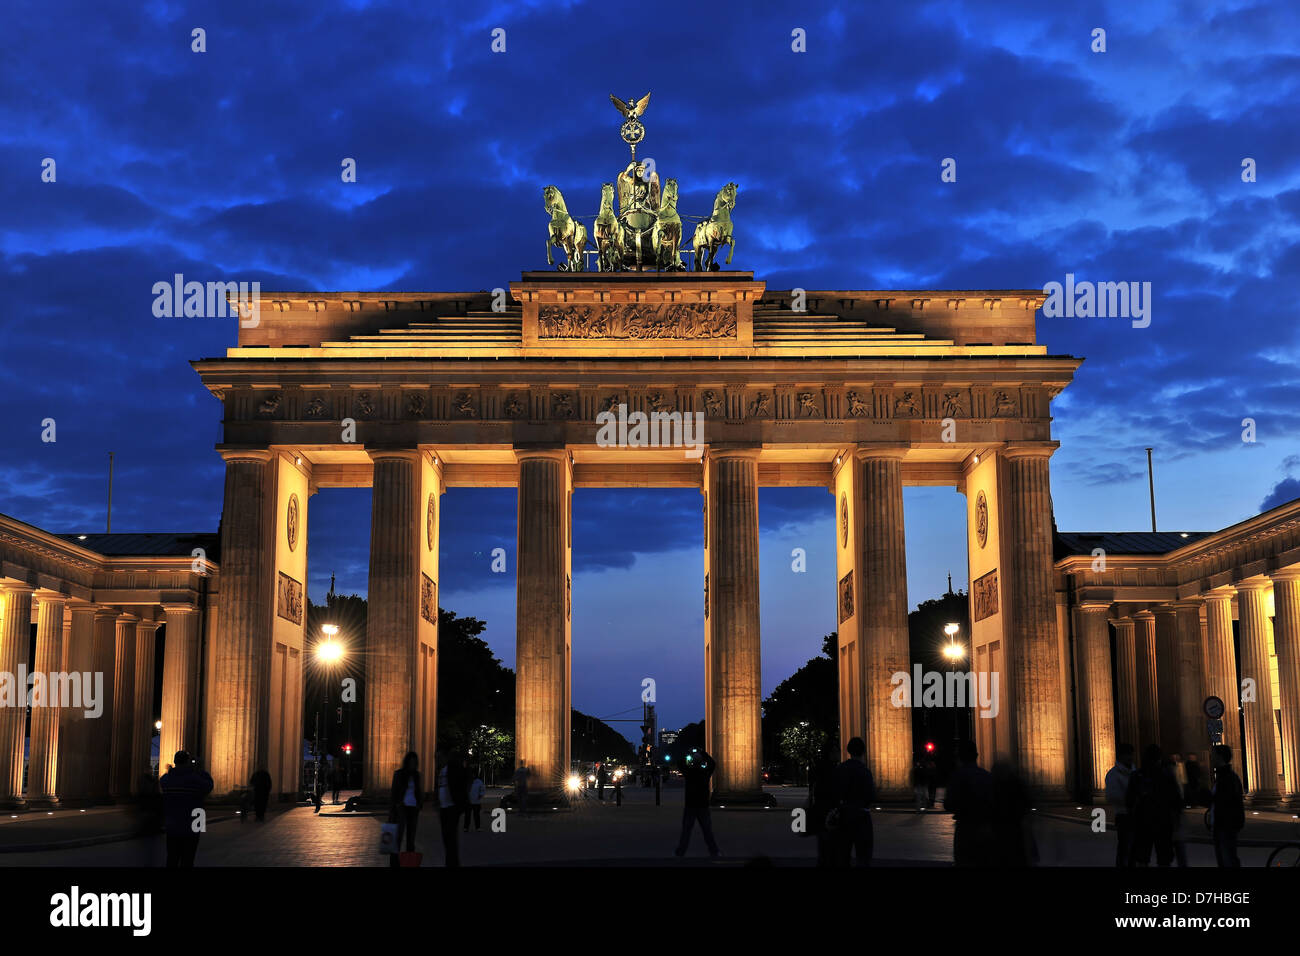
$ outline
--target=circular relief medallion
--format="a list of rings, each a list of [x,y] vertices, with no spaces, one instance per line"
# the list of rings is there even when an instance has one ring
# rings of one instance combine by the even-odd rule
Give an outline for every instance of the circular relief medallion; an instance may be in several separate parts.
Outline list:
[[[977,538],[980,548],[984,548],[987,542],[988,530],[988,510],[986,497],[983,491],[977,494],[976,509],[976,530]]]
[[[286,525],[287,541],[291,552],[296,549],[299,526],[299,503],[296,494],[291,494],[288,502],[286,518]]]
[[[842,492],[840,500],[839,519],[840,541],[841,547],[847,547],[848,539],[848,526],[849,522],[847,498],[846,494]]]
[[[436,511],[434,493],[428,495],[426,514],[426,540],[427,550],[431,552],[434,548],[435,527],[436,519]]]

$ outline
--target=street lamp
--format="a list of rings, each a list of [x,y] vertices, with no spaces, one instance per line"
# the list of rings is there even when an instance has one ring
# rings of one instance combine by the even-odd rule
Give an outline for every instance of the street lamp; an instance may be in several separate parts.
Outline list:
[[[954,672],[958,662],[966,657],[966,650],[964,645],[957,642],[957,637],[960,627],[958,623],[950,622],[944,626],[944,632],[950,641],[943,649],[943,653],[950,663],[950,672]],[[954,738],[954,755],[960,740],[957,721],[954,714],[953,722]]]
[[[339,630],[338,625],[324,624],[321,628],[325,638],[315,646],[316,658],[327,670],[334,664],[342,660],[344,653],[343,646],[334,640]],[[313,784],[314,793],[320,791],[323,754],[320,743],[321,711],[317,714],[315,747],[316,757],[315,778]],[[329,701],[329,683],[328,678],[324,683],[323,711],[328,715]],[[326,717],[325,742],[328,748],[328,721]]]

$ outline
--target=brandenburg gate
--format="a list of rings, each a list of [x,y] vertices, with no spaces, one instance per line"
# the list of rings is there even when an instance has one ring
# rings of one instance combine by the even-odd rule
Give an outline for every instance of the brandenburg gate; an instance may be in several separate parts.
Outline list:
[[[707,740],[718,762],[714,793],[730,802],[761,799],[759,487],[824,486],[836,517],[837,581],[826,586],[838,605],[841,736],[863,736],[882,793],[906,792],[912,757],[910,710],[891,705],[891,674],[909,669],[903,487],[951,485],[967,495],[974,668],[1000,672],[998,716],[979,723],[983,753],[1013,756],[1038,791],[1065,796],[1066,737],[1061,640],[1056,621],[1049,477],[1051,401],[1070,381],[1079,359],[1050,355],[1034,338],[1040,291],[772,291],[747,271],[527,272],[507,290],[475,293],[263,293],[258,323],[244,323],[226,356],[193,363],[204,384],[223,403],[226,472],[221,570],[210,672],[208,760],[220,792],[240,787],[260,765],[279,779],[296,779],[301,721],[308,504],[320,487],[373,488],[366,663],[365,787],[383,792],[407,748],[431,766],[436,736],[437,616],[439,501],[448,486],[517,487],[517,757],[532,770],[532,786],[558,786],[569,768],[572,492],[575,487],[692,487],[701,490],[704,537],[701,575]],[[601,420],[623,407],[667,426],[698,413],[703,432],[696,448],[601,441]]]

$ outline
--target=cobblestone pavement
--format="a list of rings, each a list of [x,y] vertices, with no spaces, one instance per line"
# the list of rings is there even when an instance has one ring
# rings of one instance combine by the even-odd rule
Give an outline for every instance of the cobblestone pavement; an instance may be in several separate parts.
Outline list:
[[[623,806],[614,806],[612,790],[603,804],[590,795],[578,800],[572,812],[506,816],[504,832],[492,832],[492,812],[498,795],[490,792],[483,809],[483,830],[460,834],[461,862],[467,866],[570,864],[644,864],[737,866],[761,856],[781,865],[813,865],[816,841],[793,833],[791,810],[801,805],[805,791],[782,787],[773,791],[781,805],[771,810],[713,811],[714,832],[724,855],[719,861],[709,861],[699,831],[694,832],[686,860],[678,860],[672,854],[680,829],[682,792],[665,791],[663,805],[655,808],[651,791],[627,790]],[[202,839],[198,859],[200,866],[386,866],[389,860],[377,852],[382,817],[342,812],[342,806],[326,806],[319,816],[306,806],[270,814],[264,823],[217,820]],[[952,821],[948,814],[886,811],[874,814],[875,861],[883,865],[946,865],[951,859]],[[76,848],[0,854],[0,867],[43,866],[161,866],[165,846],[160,836]],[[1093,833],[1087,825],[1040,814],[1033,822],[1042,865],[1109,866],[1114,860],[1114,835]],[[443,865],[444,857],[437,813],[428,808],[420,816],[416,844],[427,865]],[[1213,850],[1208,844],[1188,844],[1190,865],[1214,866]],[[1245,847],[1241,853],[1244,866],[1262,866],[1269,849]],[[1278,839],[1298,839],[1296,832]]]

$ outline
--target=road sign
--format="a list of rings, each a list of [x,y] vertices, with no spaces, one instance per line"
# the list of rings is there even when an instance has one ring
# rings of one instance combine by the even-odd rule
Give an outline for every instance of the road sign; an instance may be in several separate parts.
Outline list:
[[[1210,737],[1217,742],[1222,739],[1223,727],[1223,721],[1220,719],[1211,718],[1207,720],[1207,727]]]
[[[1217,720],[1222,717],[1225,711],[1225,706],[1223,700],[1216,696],[1211,695],[1206,698],[1203,703],[1203,711],[1210,720]]]

